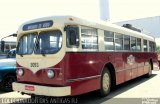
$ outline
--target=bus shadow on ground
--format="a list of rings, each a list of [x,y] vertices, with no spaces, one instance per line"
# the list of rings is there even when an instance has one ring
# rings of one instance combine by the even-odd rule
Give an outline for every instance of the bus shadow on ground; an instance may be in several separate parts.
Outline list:
[[[111,92],[108,96],[104,97],[99,96],[99,95],[98,91],[94,91],[89,93],[76,96],[72,97],[37,97],[34,99],[28,98],[30,99],[24,99],[20,101],[12,103],[12,104],[31,103],[40,103],[40,104],[44,103],[53,104],[51,103],[61,104],[59,103],[65,104],[69,103],[86,104],[90,103],[93,104],[99,104],[105,102],[110,99],[111,99],[116,96],[124,92],[129,90],[130,89],[135,87],[149,80],[150,80],[156,76],[158,74],[151,74],[153,75],[149,78],[146,78],[143,76],[137,78],[126,82],[117,86],[116,87],[115,89],[111,91]]]

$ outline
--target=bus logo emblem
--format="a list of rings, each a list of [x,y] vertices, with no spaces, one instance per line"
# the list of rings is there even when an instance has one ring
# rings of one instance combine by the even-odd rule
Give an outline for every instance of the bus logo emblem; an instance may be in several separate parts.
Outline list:
[[[135,57],[133,55],[129,55],[127,58],[127,62],[130,66],[131,65],[135,62]]]

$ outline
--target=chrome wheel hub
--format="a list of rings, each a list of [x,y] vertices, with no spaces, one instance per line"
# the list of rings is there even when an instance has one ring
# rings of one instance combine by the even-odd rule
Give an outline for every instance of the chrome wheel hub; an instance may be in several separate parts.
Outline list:
[[[105,73],[103,76],[103,87],[104,91],[108,91],[108,90],[110,86],[110,79],[108,73]]]

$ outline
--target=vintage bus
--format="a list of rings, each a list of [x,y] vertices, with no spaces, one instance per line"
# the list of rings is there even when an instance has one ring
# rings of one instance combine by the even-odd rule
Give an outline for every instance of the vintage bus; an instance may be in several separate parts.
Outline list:
[[[53,17],[46,17],[33,20],[25,23],[20,26],[18,32],[16,62],[17,60],[17,82],[13,83],[13,89],[24,94],[32,95],[55,96],[70,96],[77,95],[93,91],[98,90],[102,96],[108,95],[111,89],[112,88],[117,85],[140,76],[145,75],[149,77],[152,73],[154,63],[157,63],[157,55],[155,51],[155,42],[153,37],[109,23],[100,21],[92,21],[72,16],[55,16]]]

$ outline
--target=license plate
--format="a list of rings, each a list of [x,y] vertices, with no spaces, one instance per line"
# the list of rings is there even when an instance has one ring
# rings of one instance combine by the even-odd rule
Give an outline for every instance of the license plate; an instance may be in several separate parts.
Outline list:
[[[30,85],[25,85],[25,90],[34,91],[35,90],[34,86]]]

